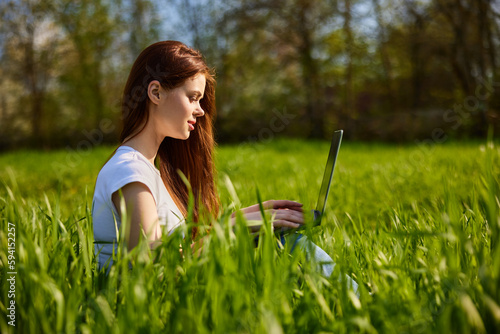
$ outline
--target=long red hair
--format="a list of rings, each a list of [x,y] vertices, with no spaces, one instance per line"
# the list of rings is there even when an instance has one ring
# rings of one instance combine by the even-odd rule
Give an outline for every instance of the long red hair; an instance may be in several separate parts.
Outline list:
[[[185,217],[187,213],[189,196],[189,191],[179,174],[178,169],[185,175],[190,183],[195,200],[194,209],[194,220],[198,221],[200,212],[206,210],[214,216],[218,216],[219,208],[219,199],[215,184],[215,169],[213,159],[213,151],[215,144],[213,136],[213,124],[216,116],[215,97],[215,80],[213,72],[206,64],[201,53],[177,41],[162,41],[151,45],[142,51],[132,66],[124,91],[122,105],[123,129],[120,136],[121,143],[132,138],[143,130],[148,120],[148,100],[147,89],[150,82],[157,79],[166,90],[181,86],[187,79],[199,74],[205,75],[206,81],[204,96],[200,103],[201,108],[205,111],[204,117],[198,117],[196,130],[191,132],[188,140],[182,140],[166,137],[161,144],[158,151],[157,158],[162,179],[174,201]],[[202,210],[200,204],[204,207]]]

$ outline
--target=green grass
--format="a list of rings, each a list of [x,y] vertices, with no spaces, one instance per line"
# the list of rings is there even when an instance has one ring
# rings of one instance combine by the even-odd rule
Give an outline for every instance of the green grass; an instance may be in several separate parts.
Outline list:
[[[44,152],[22,151],[0,155],[0,245],[0,331],[29,333],[52,332],[104,333],[108,332],[261,333],[377,332],[390,333],[497,332],[500,327],[500,199],[500,151],[498,144],[468,143],[438,145],[426,152],[416,146],[374,145],[344,142],[340,153],[329,202],[329,210],[322,226],[304,232],[337,261],[336,272],[329,280],[322,277],[300,252],[289,253],[278,246],[268,228],[256,249],[241,219],[233,232],[223,218],[214,223],[203,253],[198,259],[187,253],[183,259],[178,252],[179,243],[187,247],[190,240],[183,240],[179,233],[164,237],[163,244],[150,254],[144,242],[130,253],[119,247],[117,264],[107,278],[97,271],[94,257],[90,208],[95,177],[114,148],[98,147],[88,152]],[[222,146],[216,151],[220,192],[225,209],[235,202],[226,187],[225,175],[229,175],[242,206],[257,203],[256,187],[264,199],[294,199],[311,209],[315,203],[329,143],[282,139],[263,145]],[[9,222],[16,225],[16,328],[10,327],[6,316],[8,304],[7,230]],[[359,299],[334,277],[346,272],[360,283]],[[135,265],[132,271],[128,269],[129,260]]]

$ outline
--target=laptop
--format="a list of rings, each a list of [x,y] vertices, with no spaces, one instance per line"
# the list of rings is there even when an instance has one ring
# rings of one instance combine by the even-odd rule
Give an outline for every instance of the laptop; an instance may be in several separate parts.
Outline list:
[[[336,130],[333,135],[326,165],[324,172],[318,199],[316,206],[316,209],[311,210],[314,216],[313,221],[313,226],[318,226],[320,225],[325,212],[325,209],[329,194],[330,189],[332,182],[335,167],[337,158],[341,143],[343,134],[343,130]],[[290,233],[294,233],[306,228],[306,225],[293,229],[282,229],[281,234],[282,236]]]
[[[312,210],[314,215],[314,226],[321,225],[321,220],[324,214],[327,201],[332,181],[337,158],[341,143],[343,134],[343,130],[338,130],[334,132],[326,165],[321,186],[317,203],[315,210]]]

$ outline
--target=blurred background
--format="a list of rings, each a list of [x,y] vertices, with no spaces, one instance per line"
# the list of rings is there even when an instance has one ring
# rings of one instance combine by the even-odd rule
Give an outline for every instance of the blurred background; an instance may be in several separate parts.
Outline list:
[[[24,147],[42,148],[73,147],[83,149],[103,143],[116,143],[120,129],[120,98],[132,63],[143,48],[158,40],[176,39],[200,50],[217,73],[217,108],[216,135],[219,142],[264,142],[279,136],[326,139],[334,129],[343,128],[348,139],[405,142],[441,142],[450,138],[484,138],[491,129],[496,136],[500,130],[500,1],[482,0],[281,0],[237,1],[215,0],[0,0],[0,151]]]

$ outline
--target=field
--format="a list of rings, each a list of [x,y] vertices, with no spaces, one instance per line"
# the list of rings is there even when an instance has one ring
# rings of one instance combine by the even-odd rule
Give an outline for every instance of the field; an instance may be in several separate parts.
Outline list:
[[[344,143],[340,152],[326,218],[321,227],[306,230],[305,234],[330,255],[337,264],[333,275],[328,279],[320,276],[314,265],[305,260],[304,254],[281,249],[267,225],[256,249],[242,219],[232,231],[223,217],[214,222],[201,256],[196,257],[187,252],[180,256],[179,243],[187,248],[190,241],[177,233],[164,238],[161,246],[150,252],[144,242],[130,253],[120,246],[117,256],[118,262],[107,278],[95,269],[90,211],[94,182],[99,170],[114,147],[96,147],[86,151],[19,151],[0,155],[0,242],[2,246],[0,266],[0,332],[5,333],[110,333],[160,332],[207,333],[435,333],[499,332],[500,324],[500,149],[497,142],[450,143],[429,146]],[[266,144],[246,144],[218,147],[216,157],[221,198],[226,213],[235,205],[247,206],[257,202],[257,187],[262,199],[290,199],[302,202],[306,208],[314,207],[329,143],[279,139]],[[346,288],[345,280],[336,279],[347,273],[360,284],[359,298]],[[15,252],[8,253],[8,228],[15,230]],[[15,299],[15,327],[9,326],[9,305]],[[135,265],[128,270],[129,260]]]

